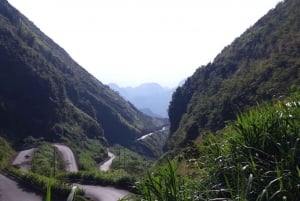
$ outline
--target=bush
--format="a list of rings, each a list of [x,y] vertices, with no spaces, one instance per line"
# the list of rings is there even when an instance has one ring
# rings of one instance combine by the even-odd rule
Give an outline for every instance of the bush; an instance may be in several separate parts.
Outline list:
[[[18,182],[19,183],[25,186],[29,186],[30,188],[43,195],[46,195],[47,187],[47,186],[51,185],[51,191],[52,197],[66,199],[68,196],[71,190],[71,185],[67,185],[63,183],[56,179],[40,175],[33,173],[25,173],[18,169],[14,168],[10,168],[6,170],[9,174],[9,175],[14,177]],[[75,193],[78,194],[81,198],[84,194],[83,190],[79,190]]]
[[[151,201],[157,200],[161,201],[210,200],[225,200],[254,201],[280,200],[299,201],[300,197],[300,96],[299,93],[284,101],[270,105],[260,106],[250,111],[246,114],[240,114],[235,122],[229,123],[227,127],[217,135],[211,134],[204,135],[199,148],[193,145],[192,150],[199,149],[192,160],[188,160],[197,168],[191,177],[185,176],[180,176],[176,173],[177,167],[176,163],[170,162],[159,167],[157,172],[152,174],[148,173],[148,177],[137,184],[138,195],[129,199]]]
[[[300,199],[300,176],[299,172],[300,162],[300,108],[299,95],[296,95],[283,103],[279,103],[258,107],[245,114],[240,114],[235,122],[231,123],[226,130],[223,138],[219,138],[211,136],[206,138],[205,146],[202,147],[203,156],[200,160],[205,160],[206,169],[214,181],[211,186],[215,193],[213,197],[218,198],[245,200],[294,200],[296,201]]]
[[[0,137],[0,169],[1,169],[7,166],[8,165],[11,158],[15,153],[15,152],[10,145],[4,138]]]
[[[157,201],[155,200],[164,201],[191,201],[198,200],[199,197],[196,191],[200,185],[191,180],[186,176],[180,176],[177,174],[178,162],[176,161],[171,161],[167,160],[166,164],[160,166],[157,171],[152,173],[148,172],[148,176],[142,181],[136,183],[137,195],[130,196],[129,198],[125,198],[122,200],[130,200]]]
[[[117,170],[123,170],[134,176],[138,178],[146,175],[148,168],[149,170],[154,162],[149,159],[147,159],[141,155],[119,145],[115,145],[111,150],[116,156],[116,157],[112,162],[111,168]]]
[[[64,162],[60,157],[59,153],[52,144],[46,143],[41,145],[40,145],[37,150],[34,154],[31,166],[31,172],[46,176],[50,176],[51,169],[55,168],[53,169],[56,171],[53,173],[57,174],[65,171]]]
[[[60,175],[60,179],[62,180],[66,180],[66,179],[76,183],[77,182],[81,183],[86,184],[109,186],[113,186],[124,189],[128,190],[132,190],[132,187],[135,181],[134,177],[133,177],[124,171],[122,170],[111,170],[103,172],[104,171],[95,170],[93,171],[85,171],[73,172],[66,174]]]

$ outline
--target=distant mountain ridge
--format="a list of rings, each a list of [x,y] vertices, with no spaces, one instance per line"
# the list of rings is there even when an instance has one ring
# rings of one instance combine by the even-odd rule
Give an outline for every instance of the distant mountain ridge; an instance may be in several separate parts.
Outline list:
[[[116,91],[123,97],[127,100],[134,104],[134,105],[146,114],[150,115],[151,116],[162,117],[166,118],[167,116],[167,110],[173,93],[175,89],[173,88],[166,88],[156,83],[145,83],[140,85],[136,87],[121,87],[116,84],[112,83],[107,86]]]
[[[189,141],[197,139],[202,134],[209,131],[216,131],[223,128],[226,121],[233,120],[238,112],[245,111],[259,103],[283,97],[287,94],[291,87],[295,87],[299,89],[300,85],[300,0],[286,0],[277,4],[276,8],[271,10],[257,22],[229,45],[215,58],[213,62],[199,68],[181,87],[177,88],[174,94],[169,108],[170,130],[170,137],[168,143],[169,150],[178,147],[184,147]]]
[[[106,141],[111,144],[117,143],[128,146],[144,133],[160,128],[165,123],[161,120],[146,116],[108,87],[104,85],[80,66],[59,46],[42,32],[31,22],[5,0],[0,0],[0,134],[13,141],[20,141],[28,136],[41,137],[51,141],[60,141],[67,140],[79,142],[87,138],[98,139],[105,145]]]

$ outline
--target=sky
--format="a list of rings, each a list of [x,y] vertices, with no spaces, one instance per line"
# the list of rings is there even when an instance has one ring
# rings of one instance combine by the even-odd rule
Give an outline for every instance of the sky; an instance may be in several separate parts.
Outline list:
[[[217,54],[271,9],[281,0],[25,0],[7,0],[32,21],[47,35],[67,51],[73,59],[103,83],[115,83],[121,86],[136,86],[142,83],[155,82],[167,87],[174,87],[182,80],[192,75],[197,68],[212,61]]]

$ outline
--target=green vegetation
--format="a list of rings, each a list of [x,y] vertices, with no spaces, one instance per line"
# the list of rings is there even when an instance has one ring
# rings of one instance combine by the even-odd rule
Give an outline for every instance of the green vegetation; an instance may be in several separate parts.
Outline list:
[[[236,122],[232,123],[229,128],[225,131],[224,138],[218,138],[210,135],[205,141],[202,152],[205,153],[204,157],[201,162],[208,165],[211,178],[214,182],[214,184],[219,186],[216,190],[223,190],[224,195],[232,199],[249,200],[285,200],[299,200],[300,196],[299,192],[300,177],[299,173],[300,143],[300,103],[299,105],[300,96],[289,99],[284,103],[278,103],[272,106],[268,105],[252,110],[246,114],[239,115]],[[208,169],[202,165],[203,168]]]
[[[145,175],[148,169],[152,168],[153,161],[145,158],[137,153],[118,145],[117,145],[110,149],[116,156],[112,163],[111,168],[117,170],[123,170],[130,174],[130,175],[134,175],[135,179],[141,177]]]
[[[70,147],[71,147],[74,152],[78,164],[78,168],[82,170],[91,170],[98,169],[99,163],[103,161],[106,157],[107,153],[106,152],[106,148],[101,144],[99,140],[89,139],[90,138],[85,138],[80,141],[75,142],[68,140],[65,143]],[[34,155],[31,167],[31,171],[42,175],[49,176],[49,175],[55,161],[55,174],[59,174],[63,171],[64,173],[64,163],[60,156],[60,153],[50,144],[44,141],[34,140],[34,142],[38,142],[37,145],[39,146],[33,146],[38,148]],[[29,137],[29,139],[27,138],[24,140],[31,142],[33,138]],[[26,145],[23,146],[27,147]]]
[[[287,89],[291,86],[300,86],[300,36],[299,32],[300,28],[300,2],[297,0],[287,0],[278,4],[276,8],[272,10],[251,27],[230,45],[224,48],[222,52],[215,58],[213,62],[201,67],[187,80],[183,86],[178,88],[174,94],[169,108],[169,112],[171,137],[167,144],[170,150],[180,147],[184,147],[191,140],[197,139],[201,134],[207,130],[211,130],[215,131],[223,128],[226,121],[235,119],[237,112],[245,111],[259,103],[286,96]]]
[[[22,185],[29,186],[30,188],[43,195],[46,195],[47,189],[51,188],[51,193],[47,195],[52,197],[50,198],[57,198],[64,199],[66,200],[71,190],[71,186],[63,183],[56,179],[48,177],[33,173],[25,173],[22,171],[18,169],[12,167],[5,170],[9,177],[10,175]],[[78,190],[75,197],[74,201],[85,201],[84,197],[84,193],[82,190]]]
[[[10,160],[15,153],[15,152],[10,145],[4,138],[0,137],[0,169],[3,169],[5,167],[9,164]]]
[[[277,102],[273,104],[265,104],[253,109],[246,113],[238,115],[237,120],[228,124],[226,129],[222,130],[218,135],[212,134],[207,134],[203,138],[198,146],[191,145],[187,152],[180,157],[181,161],[188,161],[189,169],[194,168],[190,175],[180,176],[176,173],[177,168],[176,163],[172,162],[162,166],[154,173],[149,173],[146,179],[137,184],[137,188],[140,194],[136,199],[149,201],[156,200],[172,201],[191,200],[233,200],[248,201],[285,200],[298,201],[300,197],[300,102],[300,93],[296,93],[282,102]],[[194,155],[187,154],[192,150],[196,151]]]
[[[148,173],[148,177],[140,183],[137,183],[136,188],[140,195],[132,196],[136,200],[142,200],[153,201],[157,200],[162,201],[187,201],[194,200],[194,198],[190,197],[191,186],[187,186],[187,177],[179,177],[176,172],[178,167],[176,162],[167,161],[167,164],[160,167],[158,169],[155,173]]]
[[[165,145],[169,135],[169,128],[167,127],[163,127],[165,128],[157,131],[153,131],[154,134],[151,135],[144,139],[140,140],[136,140],[133,146],[132,147],[133,150],[141,154],[142,155],[152,159],[157,159],[164,153],[163,148]]]
[[[24,137],[22,144],[21,143],[21,147],[19,147],[20,150],[24,150],[38,147],[46,143],[44,139],[45,138],[39,137],[41,138],[34,138],[33,136],[29,136],[25,138]]]
[[[0,83],[0,121],[2,122],[0,126],[1,134],[5,134],[16,146],[21,147],[24,139],[31,135],[34,139],[42,138],[46,141],[65,142],[71,141],[74,143],[82,141],[86,138],[99,140],[102,145],[118,143],[128,146],[132,144],[135,139],[143,133],[154,130],[164,124],[165,120],[146,116],[139,111],[123,98],[96,79],[75,62],[65,51],[43,33],[31,22],[5,0],[0,3],[0,58],[1,62]]]
[[[41,194],[46,196],[46,201],[50,201],[57,198],[62,199],[66,199],[70,192],[71,186],[65,183],[64,180],[61,180],[61,175],[65,174],[65,165],[63,160],[61,159],[60,154],[52,144],[47,143],[43,142],[39,142],[40,146],[38,146],[36,151],[35,151],[31,165],[31,172],[27,173],[15,168],[11,167],[5,170],[4,173],[11,177],[19,183],[28,186],[32,189]],[[84,196],[84,192],[80,190],[76,190],[76,195],[74,201],[86,201],[86,198]]]
[[[97,170],[92,170],[94,171],[85,171],[73,172],[66,174],[59,175],[61,180],[66,180],[66,179],[72,182],[79,182],[85,184],[109,186],[113,186],[124,189],[131,190],[135,180],[133,177],[126,172],[122,170],[113,170],[105,171],[105,172]]]
[[[168,149],[182,148],[189,144],[177,161],[168,162],[146,175],[148,176],[135,186],[139,194],[131,199],[152,201],[223,200],[257,201],[278,200],[300,201],[300,103],[299,92],[289,98],[288,87],[295,86],[294,90],[299,90],[300,82],[300,4],[299,0],[286,0],[278,5],[219,54],[214,61],[198,69],[174,94],[169,109],[171,138],[168,143]],[[50,200],[50,196],[66,197],[70,191],[70,186],[63,185],[61,181],[69,181],[116,186],[128,189],[136,179],[131,176],[142,177],[152,164],[128,150],[117,146],[112,150],[117,156],[113,163],[113,170],[106,172],[100,172],[95,168],[105,157],[105,145],[118,143],[128,147],[143,133],[147,133],[162,127],[164,120],[147,117],[80,67],[67,53],[39,30],[25,17],[3,0],[0,6],[0,58],[2,67],[0,74],[0,131],[17,147],[25,142],[25,147],[31,144],[41,146],[34,158],[32,169],[35,173],[24,173],[11,167],[8,171],[21,182],[37,189]],[[68,174],[62,172],[63,167],[59,161],[53,167],[54,151],[50,145],[42,144],[43,140],[54,142],[63,142],[69,145],[75,153],[80,169],[87,170]],[[0,168],[5,167],[14,152],[3,138],[0,138]],[[142,144],[141,152],[147,149],[153,150],[158,140],[152,139]],[[273,105],[266,104],[251,110],[258,102],[284,100]],[[51,166],[57,171],[52,179]],[[227,120],[237,120],[225,125]],[[158,150],[154,155],[159,155],[162,150]],[[211,132],[218,131],[217,134],[206,134]],[[76,199],[82,199],[79,194]]]
[[[93,170],[98,169],[99,163],[103,161],[106,158],[107,154],[106,148],[99,142],[99,140],[90,139],[86,138],[85,140],[79,141],[75,143],[71,141],[68,142],[69,146],[71,147],[75,154],[77,158],[78,168],[81,170]]]
[[[37,150],[34,154],[33,159],[31,165],[31,171],[34,173],[48,177],[51,175],[51,171],[56,175],[63,171],[64,171],[64,163],[59,156],[59,154],[55,148],[50,144],[44,144],[40,146],[39,146]]]

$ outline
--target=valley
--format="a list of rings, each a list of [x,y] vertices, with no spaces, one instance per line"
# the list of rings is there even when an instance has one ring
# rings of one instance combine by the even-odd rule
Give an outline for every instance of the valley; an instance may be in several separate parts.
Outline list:
[[[168,118],[168,114],[167,113],[169,104],[171,100],[173,94],[176,88],[169,88],[163,87],[156,83],[145,83],[135,87],[120,87],[113,83],[107,85],[113,90],[117,92],[125,99],[129,101],[145,114],[155,117]]]
[[[66,200],[74,185],[77,187],[73,201],[154,201],[195,201],[212,200],[267,201],[300,201],[300,195],[300,4],[300,0],[283,0],[227,46],[209,63],[201,66],[189,77],[175,89],[164,88],[155,83],[145,83],[135,88],[122,88],[112,84],[108,87],[83,68],[61,47],[48,37],[33,23],[6,0],[0,0],[0,201],[18,201],[21,196],[23,201],[59,201]]]

